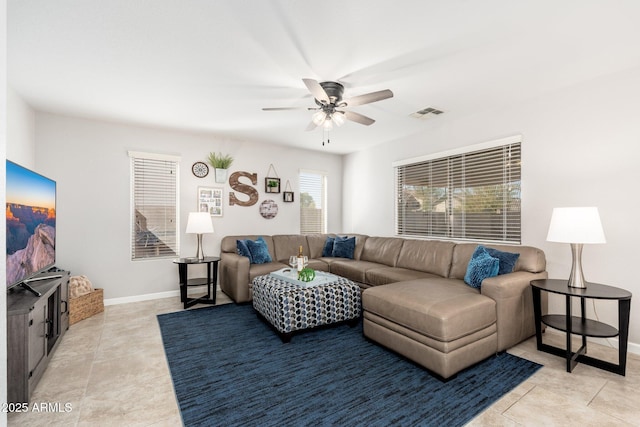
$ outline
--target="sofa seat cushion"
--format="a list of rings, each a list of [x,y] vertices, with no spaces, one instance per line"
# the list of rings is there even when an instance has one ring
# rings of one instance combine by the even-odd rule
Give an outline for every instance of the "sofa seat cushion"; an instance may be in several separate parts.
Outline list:
[[[392,267],[380,267],[367,270],[365,276],[366,284],[373,286],[384,285],[397,282],[425,278],[437,278],[438,276],[428,273],[404,268]]]
[[[329,272],[329,264],[322,259],[309,259],[308,263],[308,267],[313,269],[314,270],[320,271]]]
[[[250,280],[249,282],[251,283],[255,277],[267,274],[274,271],[278,270],[282,268],[289,267],[288,265],[278,262],[268,262],[270,263],[256,264],[252,264],[249,272]]]
[[[330,264],[330,272],[334,274],[338,275],[359,283],[366,283],[365,278],[366,272],[371,269],[383,267],[383,265],[374,262],[337,258],[333,258]]]
[[[446,342],[455,340],[489,327],[496,323],[496,312],[495,301],[479,293],[477,289],[471,288],[461,281],[441,278],[428,278],[395,283],[366,289],[362,297],[363,309],[435,340]]]

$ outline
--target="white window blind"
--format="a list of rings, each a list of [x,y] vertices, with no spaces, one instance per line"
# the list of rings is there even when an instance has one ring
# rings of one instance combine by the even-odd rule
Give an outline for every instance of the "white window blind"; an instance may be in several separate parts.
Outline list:
[[[395,166],[396,174],[396,231],[398,235],[406,236],[442,238],[489,242],[520,243],[521,239],[521,144],[519,139],[515,142],[471,151],[433,157],[413,163],[409,161]]]
[[[146,153],[128,152],[131,158],[132,204],[131,219],[132,223],[131,242],[131,260],[172,257],[177,256],[179,244],[178,221],[178,183],[179,157]]]
[[[299,174],[300,196],[300,226],[301,234],[326,233],[326,174],[319,172],[301,170]]]

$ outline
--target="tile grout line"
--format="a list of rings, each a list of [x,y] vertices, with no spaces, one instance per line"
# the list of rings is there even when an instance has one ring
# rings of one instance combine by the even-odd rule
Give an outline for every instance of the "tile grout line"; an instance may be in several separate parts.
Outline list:
[[[80,423],[81,418],[83,410],[83,406],[86,410],[86,408],[83,404],[87,396],[89,381],[92,375],[96,361],[97,355],[100,347],[102,343],[103,336],[107,318],[107,314],[106,312],[110,308],[105,307],[103,316],[103,320],[100,325],[99,337],[97,341],[97,344],[92,353],[92,357],[91,364],[86,380],[84,389],[80,403],[79,413],[74,425],[77,427]]]

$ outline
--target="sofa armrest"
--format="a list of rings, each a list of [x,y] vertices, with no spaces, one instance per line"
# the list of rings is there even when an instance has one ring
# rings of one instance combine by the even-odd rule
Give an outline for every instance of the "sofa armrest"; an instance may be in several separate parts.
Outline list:
[[[248,258],[234,253],[223,252],[221,255],[220,270],[220,286],[221,290],[237,303],[250,301],[251,297],[249,288],[250,274],[250,263]]]
[[[549,277],[547,272],[532,273],[524,271],[518,271],[512,273],[485,279],[482,283],[481,293],[493,299],[496,303],[497,330],[498,336],[498,351],[505,350],[535,334],[535,328],[532,291],[530,281]],[[542,294],[542,310],[543,314],[547,312],[548,300],[546,293]]]

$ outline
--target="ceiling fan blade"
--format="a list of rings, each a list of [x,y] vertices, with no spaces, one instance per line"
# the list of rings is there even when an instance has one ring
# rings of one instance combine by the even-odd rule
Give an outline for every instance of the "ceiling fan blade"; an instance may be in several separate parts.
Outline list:
[[[357,96],[344,100],[339,103],[340,106],[354,106],[366,104],[379,101],[393,97],[393,91],[386,89],[388,90],[384,90],[361,95]]]
[[[308,125],[305,130],[306,131],[310,131],[314,130],[317,126],[313,120],[308,124]]]
[[[316,99],[324,103],[329,104],[330,102],[329,96],[327,94],[320,84],[316,80],[310,79],[302,79],[308,89],[314,97]]]
[[[375,120],[363,115],[362,114],[351,111],[343,111],[344,115],[346,119],[355,122],[365,125],[369,125],[374,124]]]
[[[316,110],[319,108],[311,107],[270,107],[266,108],[262,108],[263,111],[273,111],[292,110]]]

